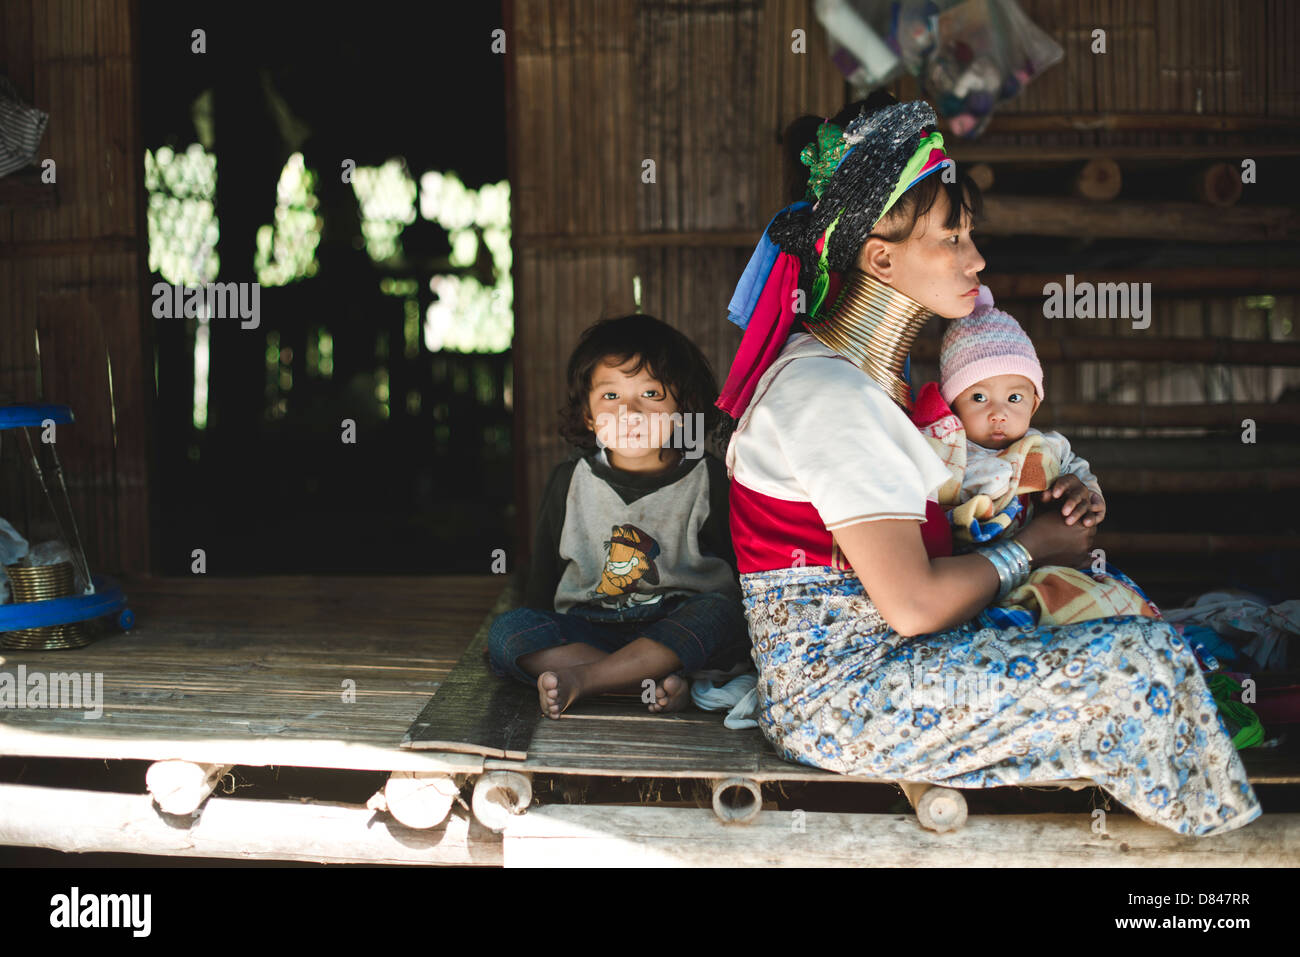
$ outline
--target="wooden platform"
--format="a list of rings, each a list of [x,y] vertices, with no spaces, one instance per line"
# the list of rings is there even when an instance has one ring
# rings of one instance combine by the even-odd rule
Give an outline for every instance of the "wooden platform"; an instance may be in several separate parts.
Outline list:
[[[694,711],[654,716],[632,697],[581,700],[558,720],[539,719],[522,759],[496,758],[438,747],[422,750],[402,746],[404,737],[458,663],[477,677],[485,701],[491,688],[520,689],[490,675],[478,649],[466,654],[502,604],[506,579],[490,577],[295,577],[140,579],[124,582],[137,627],[81,649],[53,652],[0,651],[4,669],[103,673],[103,717],[91,720],[75,709],[0,710],[0,755],[159,760],[172,758],[204,763],[385,770],[438,770],[470,774],[493,769],[580,775],[704,778],[743,776],[758,781],[864,780],[783,761],[757,730],[732,731],[723,727],[721,714]],[[1242,754],[1254,783],[1300,784],[1300,740],[1282,750],[1250,750]],[[355,682],[355,703],[344,701],[345,682]]]
[[[502,591],[502,578],[489,576],[180,578],[130,579],[122,582],[137,623],[130,633],[114,633],[83,649],[48,652],[0,650],[4,671],[102,672],[104,716],[90,720],[74,709],[0,710],[0,754],[87,758],[181,759],[199,762],[377,770],[480,769],[478,759],[408,751],[398,746],[406,730],[452,668]],[[345,702],[346,682],[355,682],[355,703]]]
[[[764,810],[751,840],[704,809],[663,817],[661,808],[543,805],[508,820],[500,833],[478,816],[478,788],[501,771],[567,776],[872,782],[782,761],[757,730],[729,731],[717,713],[650,714],[635,697],[583,700],[557,721],[537,718],[521,760],[402,745],[408,729],[426,716],[455,669],[472,678],[457,697],[470,723],[475,693],[536,703],[523,685],[480,681],[486,670],[480,647],[492,614],[509,598],[502,577],[139,579],[124,583],[138,626],[82,649],[60,652],[3,652],[3,671],[86,672],[103,674],[103,717],[87,719],[79,709],[0,710],[0,756],[175,760],[206,766],[268,765],[394,772],[383,791],[365,805],[208,796],[201,814],[182,821],[162,815],[149,793],[124,794],[0,783],[0,844],[82,851],[111,851],[249,859],[436,864],[527,864],[545,861],[558,836],[573,837],[565,861],[699,863],[668,848],[684,839],[713,842],[737,863],[812,861],[889,864],[870,849],[885,838],[903,847],[914,833],[917,862],[960,862],[963,847],[983,847],[978,832],[939,845],[910,818],[867,813],[849,841],[784,843],[776,837],[787,816]],[[391,804],[375,803],[396,781],[421,787],[436,780],[451,784],[451,813],[436,826],[403,824]],[[1113,845],[1093,847],[1086,817],[1076,816],[1040,850],[1051,860],[1083,859],[1122,865],[1132,861]],[[1226,848],[1244,851],[1264,840],[1287,861],[1300,861],[1300,814],[1273,814]],[[1285,751],[1247,751],[1242,756],[1255,784],[1300,784],[1300,757],[1294,744]],[[999,832],[1047,840],[1043,815],[997,815]],[[1157,828],[1144,828],[1151,863],[1191,862]],[[467,807],[470,783],[474,783],[474,813]]]

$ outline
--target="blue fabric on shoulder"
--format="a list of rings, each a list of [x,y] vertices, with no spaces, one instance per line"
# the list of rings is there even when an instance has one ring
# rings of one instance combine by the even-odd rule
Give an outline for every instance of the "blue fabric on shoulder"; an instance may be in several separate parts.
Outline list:
[[[770,221],[736,287],[728,307],[728,319],[742,329],[746,329],[780,250],[778,246],[768,238],[768,230],[777,217],[788,209],[795,209],[810,205],[806,200],[791,204],[780,211]]]

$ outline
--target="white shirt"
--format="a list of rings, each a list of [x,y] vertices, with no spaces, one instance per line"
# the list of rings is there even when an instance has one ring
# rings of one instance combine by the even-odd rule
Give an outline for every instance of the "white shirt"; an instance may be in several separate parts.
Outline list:
[[[792,333],[777,359],[760,380],[750,405],[733,436],[727,454],[728,471],[739,484],[774,498],[813,504],[829,530],[871,520],[896,519],[925,520],[925,502],[951,475],[910,419],[865,372],[806,332]]]

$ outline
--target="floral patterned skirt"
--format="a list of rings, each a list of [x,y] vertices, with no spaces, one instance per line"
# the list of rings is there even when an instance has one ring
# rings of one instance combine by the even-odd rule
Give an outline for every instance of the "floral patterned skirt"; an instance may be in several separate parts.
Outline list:
[[[1229,832],[1254,820],[1262,811],[1192,652],[1171,625],[1144,617],[1111,617],[1070,625],[991,628],[974,621],[941,633],[905,638],[885,624],[854,573],[820,565],[741,574],[744,603],[758,673],[758,720],[764,734],[785,759],[834,771],[971,788],[1091,779],[1144,820],[1186,835],[1205,836]]]

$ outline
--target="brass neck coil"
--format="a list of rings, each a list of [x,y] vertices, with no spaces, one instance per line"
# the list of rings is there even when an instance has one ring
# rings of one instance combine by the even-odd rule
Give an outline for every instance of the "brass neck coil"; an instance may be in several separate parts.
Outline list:
[[[912,299],[854,267],[847,273],[843,286],[826,319],[807,323],[806,330],[824,344],[852,361],[882,387],[899,406],[910,412],[912,408],[910,389],[903,378],[905,360],[915,339],[933,313]]]

